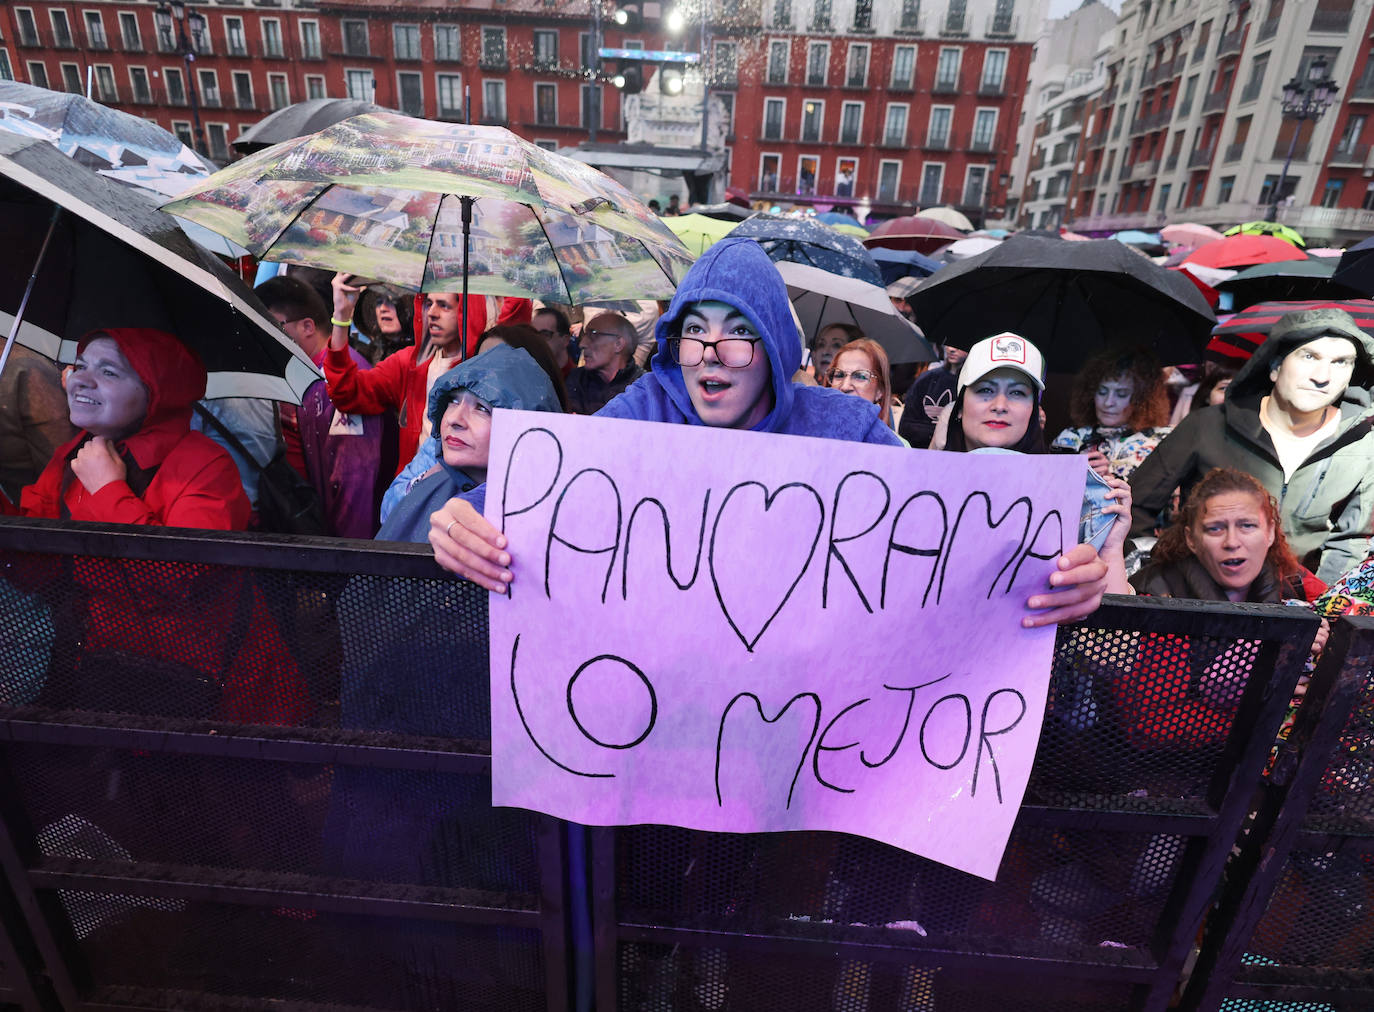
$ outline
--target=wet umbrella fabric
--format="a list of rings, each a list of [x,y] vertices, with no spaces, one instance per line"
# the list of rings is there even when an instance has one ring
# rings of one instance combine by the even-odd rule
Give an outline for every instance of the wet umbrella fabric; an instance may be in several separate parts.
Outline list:
[[[1207,244],[1187,257],[1182,263],[1195,263],[1203,266],[1221,268],[1240,268],[1266,263],[1306,260],[1306,254],[1292,244],[1270,236],[1244,235],[1238,234]]]
[[[698,214],[670,216],[663,219],[666,226],[674,233],[693,256],[699,257],[716,242],[730,234],[735,224],[729,221]]]
[[[944,263],[913,250],[900,250],[874,246],[870,251],[880,270],[885,284],[890,284],[900,278],[909,276],[923,278],[929,276],[942,268]]]
[[[251,153],[282,142],[316,133],[347,118],[365,113],[382,111],[381,107],[363,100],[347,98],[308,100],[292,104],[270,114],[238,137],[231,145],[240,153]]]
[[[1305,247],[1306,243],[1302,235],[1290,227],[1276,222],[1262,221],[1250,221],[1232,227],[1224,231],[1223,235],[1227,237],[1242,235],[1264,236],[1277,238],[1299,248]]]
[[[1165,242],[1190,249],[1196,249],[1223,238],[1222,233],[1205,225],[1193,223],[1181,223],[1165,226],[1160,233],[1161,237]]]
[[[832,227],[841,225],[859,228],[865,235],[871,231],[856,220],[852,215],[832,211],[822,213],[815,216],[815,220]]]
[[[845,235],[815,221],[770,215],[759,215],[735,227],[729,234],[733,237],[746,237],[756,240],[774,262],[786,261],[811,266],[830,273],[860,280],[868,284],[880,287],[884,284],[881,273],[869,250],[855,237]]]
[[[1316,309],[1337,308],[1349,313],[1358,327],[1367,332],[1374,333],[1374,299],[1338,299],[1333,300],[1285,301],[1268,301],[1255,304],[1233,315],[1213,329],[1213,336],[1207,347],[1208,357],[1221,361],[1246,360],[1267,338],[1270,330],[1286,313]]]
[[[856,278],[838,275],[807,265],[781,260],[775,264],[788,287],[789,297],[802,327],[804,342],[809,345],[824,327],[836,322],[854,325],[884,348],[892,364],[931,361],[938,357],[919,330],[896,311],[885,289]]]
[[[965,236],[963,232],[943,222],[917,215],[901,217],[885,221],[874,227],[864,244],[869,247],[881,246],[900,249],[914,249],[928,255]]]
[[[1189,280],[1158,266],[1114,240],[1072,242],[1014,235],[992,251],[949,265],[930,278],[908,299],[928,340],[964,348],[997,332],[1012,331],[1032,341],[1044,351],[1050,372],[1075,373],[1087,357],[1112,343],[1133,342],[1148,345],[1165,364],[1196,362],[1216,319],[1202,294]]]
[[[973,224],[964,214],[951,207],[941,206],[920,211],[918,217],[928,220],[938,221],[948,225],[965,234],[973,230]]]
[[[1265,301],[1335,299],[1349,297],[1361,294],[1331,280],[1337,263],[1333,260],[1310,259],[1257,265],[1238,272],[1233,277],[1218,284],[1218,291],[1231,294],[1230,308],[1237,310]]]
[[[1366,296],[1374,295],[1374,237],[1371,237],[1346,250],[1341,256],[1335,272],[1332,277],[1334,281]]]
[[[36,262],[37,277],[17,334],[17,342],[61,363],[74,360],[77,339],[99,327],[152,327],[176,334],[201,357],[208,371],[208,397],[249,396],[296,402],[321,373],[282,332],[249,289],[220,262],[188,240],[175,221],[137,191],[117,185],[74,162],[47,142],[0,133],[0,219],[6,223],[7,242],[0,246],[0,333],[9,334]],[[60,208],[45,255],[38,259],[56,208]]]

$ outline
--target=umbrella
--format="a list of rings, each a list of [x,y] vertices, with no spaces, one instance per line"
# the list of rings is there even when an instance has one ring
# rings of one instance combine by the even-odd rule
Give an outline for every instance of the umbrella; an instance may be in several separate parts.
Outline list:
[[[878,265],[884,281],[889,284],[900,278],[910,276],[927,277],[943,267],[942,263],[914,250],[902,250],[874,247],[869,251]]]
[[[866,236],[870,231],[857,221],[853,216],[839,212],[832,211],[822,213],[815,216],[815,220],[830,226],[846,226],[860,229]]]
[[[926,254],[932,253],[963,237],[963,233],[943,222],[918,216],[906,216],[885,221],[876,226],[864,242],[868,247],[881,246],[902,249],[913,249]]]
[[[940,221],[964,233],[973,232],[973,224],[965,215],[953,208],[946,206],[941,206],[920,211],[918,217],[929,220]]]
[[[1124,342],[1148,345],[1165,365],[1197,361],[1215,319],[1200,291],[1188,280],[1157,266],[1116,241],[1064,242],[1017,235],[984,254],[950,265],[928,279],[909,300],[927,339],[964,348],[992,334],[1008,330],[1028,338],[1044,352],[1051,372],[1076,373],[1086,358],[1110,344]]]
[[[1181,223],[1165,226],[1160,233],[1161,238],[1167,243],[1192,249],[1196,249],[1223,238],[1222,233],[1205,225],[1194,223]]]
[[[270,114],[238,137],[231,145],[240,153],[249,154],[282,142],[316,133],[345,119],[366,113],[383,111],[379,106],[363,100],[348,98],[320,98],[294,103]]]
[[[774,261],[788,288],[789,296],[802,328],[804,341],[808,346],[823,328],[835,322],[855,325],[868,337],[876,341],[884,348],[892,364],[931,361],[938,357],[918,329],[897,312],[884,288],[856,278],[834,274],[813,266],[787,261]]]
[[[249,289],[219,261],[188,240],[175,221],[138,192],[113,183],[72,160],[45,141],[0,132],[0,220],[5,221],[8,240],[0,248],[0,324],[17,342],[57,361],[73,361],[77,340],[92,329],[115,326],[152,326],[178,335],[199,354],[208,371],[207,397],[250,396],[296,402],[321,373],[282,332]]]
[[[1114,233],[1109,238],[1130,245],[1161,246],[1162,242],[1159,232],[1148,232],[1137,229],[1129,229]]]
[[[751,208],[729,201],[719,203],[693,205],[687,209],[686,213],[700,215],[734,223],[750,218],[755,213]]]
[[[1308,248],[1306,251],[1309,257],[1332,258],[1338,258],[1345,254],[1345,250],[1341,248],[1325,247],[1320,247],[1316,248]]]
[[[716,242],[728,235],[735,226],[733,222],[697,214],[687,214],[663,218],[664,224],[674,233],[693,256],[699,257]]]
[[[1306,243],[1300,233],[1290,227],[1276,222],[1262,221],[1250,221],[1232,227],[1223,232],[1223,236],[1251,235],[1277,238],[1299,248],[1305,247]]]
[[[1374,295],[1374,237],[1370,237],[1343,252],[1332,280],[1365,295]]]
[[[1359,328],[1374,334],[1374,299],[1339,299],[1315,301],[1267,301],[1254,304],[1235,314],[1213,329],[1213,338],[1206,348],[1210,354],[1225,359],[1248,359],[1267,337],[1271,328],[1287,313],[1315,309],[1338,308],[1350,314]]]
[[[259,258],[343,271],[416,290],[532,297],[574,306],[614,299],[668,298],[693,258],[663,220],[620,184],[589,165],[541,149],[503,128],[439,123],[388,113],[371,113],[342,121],[315,135],[276,145],[226,168],[167,207],[170,212],[198,222],[241,243]]]
[[[1236,235],[1208,244],[1188,256],[1182,263],[1193,263],[1208,267],[1229,268],[1239,268],[1265,263],[1306,260],[1306,255],[1291,244],[1273,237],[1249,235]]]
[[[1059,238],[1068,241],[1092,241],[1090,236],[1067,230],[1064,230],[1059,234]]]
[[[1042,229],[1029,229],[1017,234],[1034,238],[1058,240],[1063,240],[1063,235],[1056,230]]]
[[[940,254],[950,262],[964,259],[981,254],[1000,245],[1002,240],[986,237],[971,237],[958,240],[946,247]]]
[[[1242,309],[1259,301],[1338,298],[1360,294],[1332,281],[1332,275],[1337,265],[1332,259],[1311,259],[1258,265],[1244,269],[1216,286],[1221,293],[1230,293],[1232,299],[1229,308]]]
[[[834,229],[810,219],[796,219],[770,215],[759,215],[735,227],[730,233],[732,237],[745,237],[755,239],[774,262],[788,261],[807,265],[838,275],[855,278],[880,288],[884,284],[881,273],[869,250],[857,238],[837,233]]]

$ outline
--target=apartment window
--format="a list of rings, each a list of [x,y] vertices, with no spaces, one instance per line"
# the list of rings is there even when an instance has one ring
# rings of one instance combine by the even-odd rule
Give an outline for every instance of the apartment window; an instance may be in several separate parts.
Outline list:
[[[936,88],[956,89],[958,85],[962,51],[958,48],[942,48],[939,53],[935,84]]]
[[[453,74],[437,74],[436,79],[437,97],[440,117],[450,119],[462,117],[463,108],[463,95],[461,83],[461,75]]]
[[[1345,179],[1331,179],[1326,182],[1321,199],[1321,208],[1337,208],[1345,185]]]
[[[806,85],[816,87],[825,86],[827,82],[830,44],[825,42],[816,43],[808,44],[807,59]]]
[[[963,204],[971,206],[977,206],[983,203],[987,177],[987,167],[983,165],[976,165],[967,167],[963,197]],[[1052,183],[1058,181],[1052,179]]]
[[[35,61],[31,61],[26,64],[26,68],[30,84],[45,89],[49,87],[49,82],[46,67],[42,62]]]
[[[0,46],[0,80],[5,81],[14,81],[14,77],[8,51]]]
[[[112,66],[108,65],[96,65],[95,69],[96,94],[99,100],[104,103],[117,103],[119,99]]]
[[[735,93],[723,91],[712,92],[720,100],[724,113],[725,132],[727,137],[734,137]]]
[[[984,59],[981,82],[981,89],[988,91],[1000,91],[1004,85],[1008,56],[1008,52],[1004,50],[987,50]]]
[[[872,19],[873,7],[872,0],[855,0],[854,29],[860,31],[872,31]]]
[[[368,27],[368,22],[364,20],[347,19],[342,21],[342,29],[345,55],[364,56],[370,55],[370,49]]]
[[[284,47],[280,21],[276,19],[264,19],[261,23],[264,57],[281,59],[284,55]]]
[[[940,163],[928,163],[924,165],[918,202],[922,204],[937,204],[942,203],[942,194],[944,165]]]
[[[325,82],[325,78],[321,75],[308,75],[305,77],[306,99],[322,99],[327,97],[327,91]]]
[[[507,121],[506,96],[506,82],[502,80],[485,80],[483,84],[483,115],[488,122],[503,123]]]
[[[865,87],[867,83],[867,78],[869,66],[870,48],[869,44],[851,44],[848,48],[845,83],[847,87]]]
[[[178,121],[174,120],[172,123],[172,131],[183,144],[188,147],[193,147],[193,137],[190,123],[185,121]]]
[[[375,92],[375,83],[371,70],[352,69],[346,71],[346,83],[349,99],[372,102]]]
[[[271,109],[276,110],[281,109],[291,104],[290,100],[288,80],[285,74],[268,74],[268,81]]]
[[[177,68],[163,68],[163,78],[167,93],[168,102],[173,105],[185,105],[187,101],[185,85],[181,70]]]
[[[84,18],[88,45],[91,50],[109,50],[109,45],[105,30],[101,13],[97,11],[85,11]]]
[[[79,66],[73,63],[62,63],[60,67],[63,80],[63,89],[69,93],[83,95],[85,90]]]
[[[394,52],[395,58],[399,60],[419,60],[421,55],[420,42],[420,28],[418,24],[393,24],[392,28]]]
[[[815,194],[816,184],[819,168],[819,159],[815,156],[800,156],[798,160],[797,187],[797,193],[805,195]]]
[[[887,106],[885,118],[883,144],[890,146],[899,146],[905,144],[907,128],[908,106],[904,103],[891,103]]]
[[[1337,144],[1337,152],[1348,155],[1354,152],[1359,142],[1359,138],[1363,132],[1366,119],[1364,115],[1351,115],[1346,122],[1344,130]]]
[[[1226,176],[1220,178],[1219,182],[1218,197],[1218,202],[1224,204],[1230,202],[1232,199],[1236,178],[1235,176]]]
[[[59,48],[64,48],[68,49],[75,48],[68,16],[65,10],[56,9],[49,11],[50,22],[52,27],[55,45]]]
[[[785,111],[785,100],[781,98],[766,98],[764,106],[763,138],[770,140],[781,140],[783,135],[783,122]]]
[[[482,33],[481,61],[484,66],[493,67],[505,67],[507,62],[506,33],[504,27],[482,26]]]
[[[301,54],[304,59],[320,59],[322,55],[321,50],[319,28],[318,23],[314,21],[300,21]]]
[[[920,27],[921,16],[920,11],[920,0],[902,0],[898,29],[906,31],[918,31]]]
[[[802,142],[819,142],[822,136],[824,113],[824,102],[819,100],[805,100],[803,104],[803,111],[801,137]]]
[[[210,156],[217,161],[227,161],[229,156],[228,143],[227,139],[228,135],[227,125],[220,123],[209,123],[206,128],[209,144]]]
[[[916,55],[916,47],[908,45],[899,45],[893,48],[893,59],[890,80],[890,87],[896,89],[910,89],[913,85]]]
[[[552,126],[557,124],[557,102],[556,85],[551,83],[536,83],[534,87],[536,108],[536,124],[543,126]]]
[[[241,109],[250,110],[255,108],[251,74],[247,72],[236,71],[231,74],[236,106]]]
[[[535,146],[547,151],[556,152],[560,146],[558,142],[554,140],[544,139],[535,139],[533,142]]]
[[[593,42],[593,35],[588,32],[583,32],[578,35],[580,67],[587,69],[596,67],[598,59]]]
[[[935,148],[948,148],[950,140],[950,130],[953,112],[953,108],[949,106],[933,106],[930,111],[927,138],[927,146]]]
[[[811,30],[815,31],[820,30],[824,31],[832,29],[832,0],[814,0],[813,15]]]
[[[775,0],[774,5],[774,22],[775,26],[782,28],[790,27],[792,23],[792,11],[791,0]]]
[[[33,11],[27,8],[18,8],[15,12],[17,21],[19,42],[28,46],[36,46],[38,42],[38,33]]]
[[[434,30],[435,61],[452,62],[460,62],[461,56],[459,26],[453,25],[435,25]]]
[[[897,199],[901,172],[901,162],[893,160],[882,160],[879,164],[879,174],[877,199],[882,202],[894,203]]]
[[[1162,212],[1167,211],[1169,198],[1172,190],[1172,184],[1168,183],[1163,183],[1160,188],[1160,198],[1157,206],[1159,211]]]
[[[582,125],[588,128],[595,127],[599,128],[602,124],[601,89],[599,85],[581,85],[581,94]]]
[[[759,187],[763,192],[778,192],[778,176],[780,161],[780,156],[776,154],[762,154],[760,160]]]
[[[978,109],[975,114],[974,128],[972,138],[972,146],[975,151],[992,151],[997,118],[997,109]]]
[[[715,81],[732,84],[737,80],[737,52],[735,42],[714,42],[713,55]]]
[[[991,24],[991,29],[994,34],[1003,35],[1010,33],[1014,30],[1014,0],[996,0],[995,8]]]
[[[558,65],[558,32],[554,30],[535,30],[533,34],[534,50],[534,62],[537,68],[552,68]]]
[[[420,118],[424,117],[424,100],[422,78],[421,74],[417,72],[397,72],[397,82],[400,111],[409,116]]]
[[[787,72],[789,59],[789,43],[784,40],[773,40],[769,44],[766,82],[771,85],[777,85],[786,84],[788,76]]]
[[[239,17],[226,17],[224,21],[226,52],[232,56],[246,56],[248,51],[245,36],[243,19]]]
[[[132,100],[138,104],[151,104],[152,98],[149,75],[147,69],[143,67],[131,67],[129,71]]]
[[[1278,175],[1267,175],[1264,179],[1257,202],[1261,204],[1272,204],[1276,202],[1281,202],[1294,193],[1297,187],[1298,179],[1291,175],[1286,178],[1281,193],[1278,189],[1279,181]]]
[[[851,101],[842,103],[842,119],[839,139],[841,143],[852,144],[858,144],[860,139],[864,106],[862,102]]]
[[[1365,211],[1374,210],[1374,181],[1367,184],[1365,194],[1360,207]]]

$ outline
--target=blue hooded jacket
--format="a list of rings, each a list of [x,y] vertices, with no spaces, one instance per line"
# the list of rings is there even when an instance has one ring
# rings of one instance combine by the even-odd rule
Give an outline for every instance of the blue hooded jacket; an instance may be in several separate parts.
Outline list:
[[[704,301],[726,302],[744,315],[762,339],[772,370],[774,407],[754,430],[900,446],[900,440],[880,419],[876,405],[833,389],[794,384],[791,378],[801,364],[801,342],[783,279],[763,249],[752,239],[727,237],[714,245],[690,268],[656,327],[658,350],[647,373],[598,412],[599,416],[703,425],[692,404],[679,366],[672,360],[667,341],[678,333],[683,315],[691,305]]]
[[[427,540],[430,513],[439,509],[451,497],[476,490],[482,483],[458,468],[444,462],[440,447],[442,418],[450,403],[467,390],[492,407],[522,410],[561,412],[561,407],[548,376],[525,350],[497,344],[481,354],[454,367],[436,380],[429,394],[428,411],[432,426],[432,437],[427,443],[440,470],[416,483],[386,519],[377,536],[378,540],[422,542]]]

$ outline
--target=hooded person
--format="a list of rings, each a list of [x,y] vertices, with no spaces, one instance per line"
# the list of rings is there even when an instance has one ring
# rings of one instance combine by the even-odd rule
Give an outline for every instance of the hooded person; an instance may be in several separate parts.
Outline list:
[[[234,530],[247,527],[251,511],[232,457],[211,439],[191,429],[192,405],[205,395],[207,374],[198,357],[173,335],[153,329],[113,328],[91,332],[80,341],[76,361],[66,383],[70,419],[80,430],[75,438],[60,446],[36,482],[21,493],[20,512],[26,516],[114,523]]]
[[[1374,341],[1341,309],[1320,309],[1288,313],[1274,326],[1265,342],[1238,372],[1221,404],[1192,411],[1149,455],[1131,476],[1134,504],[1133,536],[1151,536],[1177,487],[1185,500],[1194,484],[1215,467],[1229,467],[1253,475],[1277,501],[1284,534],[1300,562],[1327,584],[1366,557],[1374,518],[1374,416],[1369,389],[1374,380]]]
[[[376,539],[425,543],[429,535],[430,515],[456,495],[471,492],[485,481],[490,431],[490,412],[492,408],[561,412],[561,404],[547,374],[527,351],[500,343],[452,369],[435,382],[429,398],[428,409],[438,461],[434,467],[414,485],[388,517]]]
[[[801,362],[802,345],[784,281],[767,255],[753,239],[728,237],[712,246],[689,270],[656,328],[658,350],[651,361],[651,370],[596,414],[601,417],[695,425],[853,441],[900,447],[904,444],[880,418],[877,405],[834,389],[804,386],[791,381]],[[504,592],[512,578],[506,537],[482,517],[484,485],[452,498],[430,517],[429,539],[439,565],[494,592]],[[1022,621],[1029,627],[1082,617],[1095,610],[1105,589],[1107,568],[1090,545],[1078,545],[1058,558],[1058,571],[1051,578],[1052,591],[1030,597],[1027,606],[1037,612]]]

